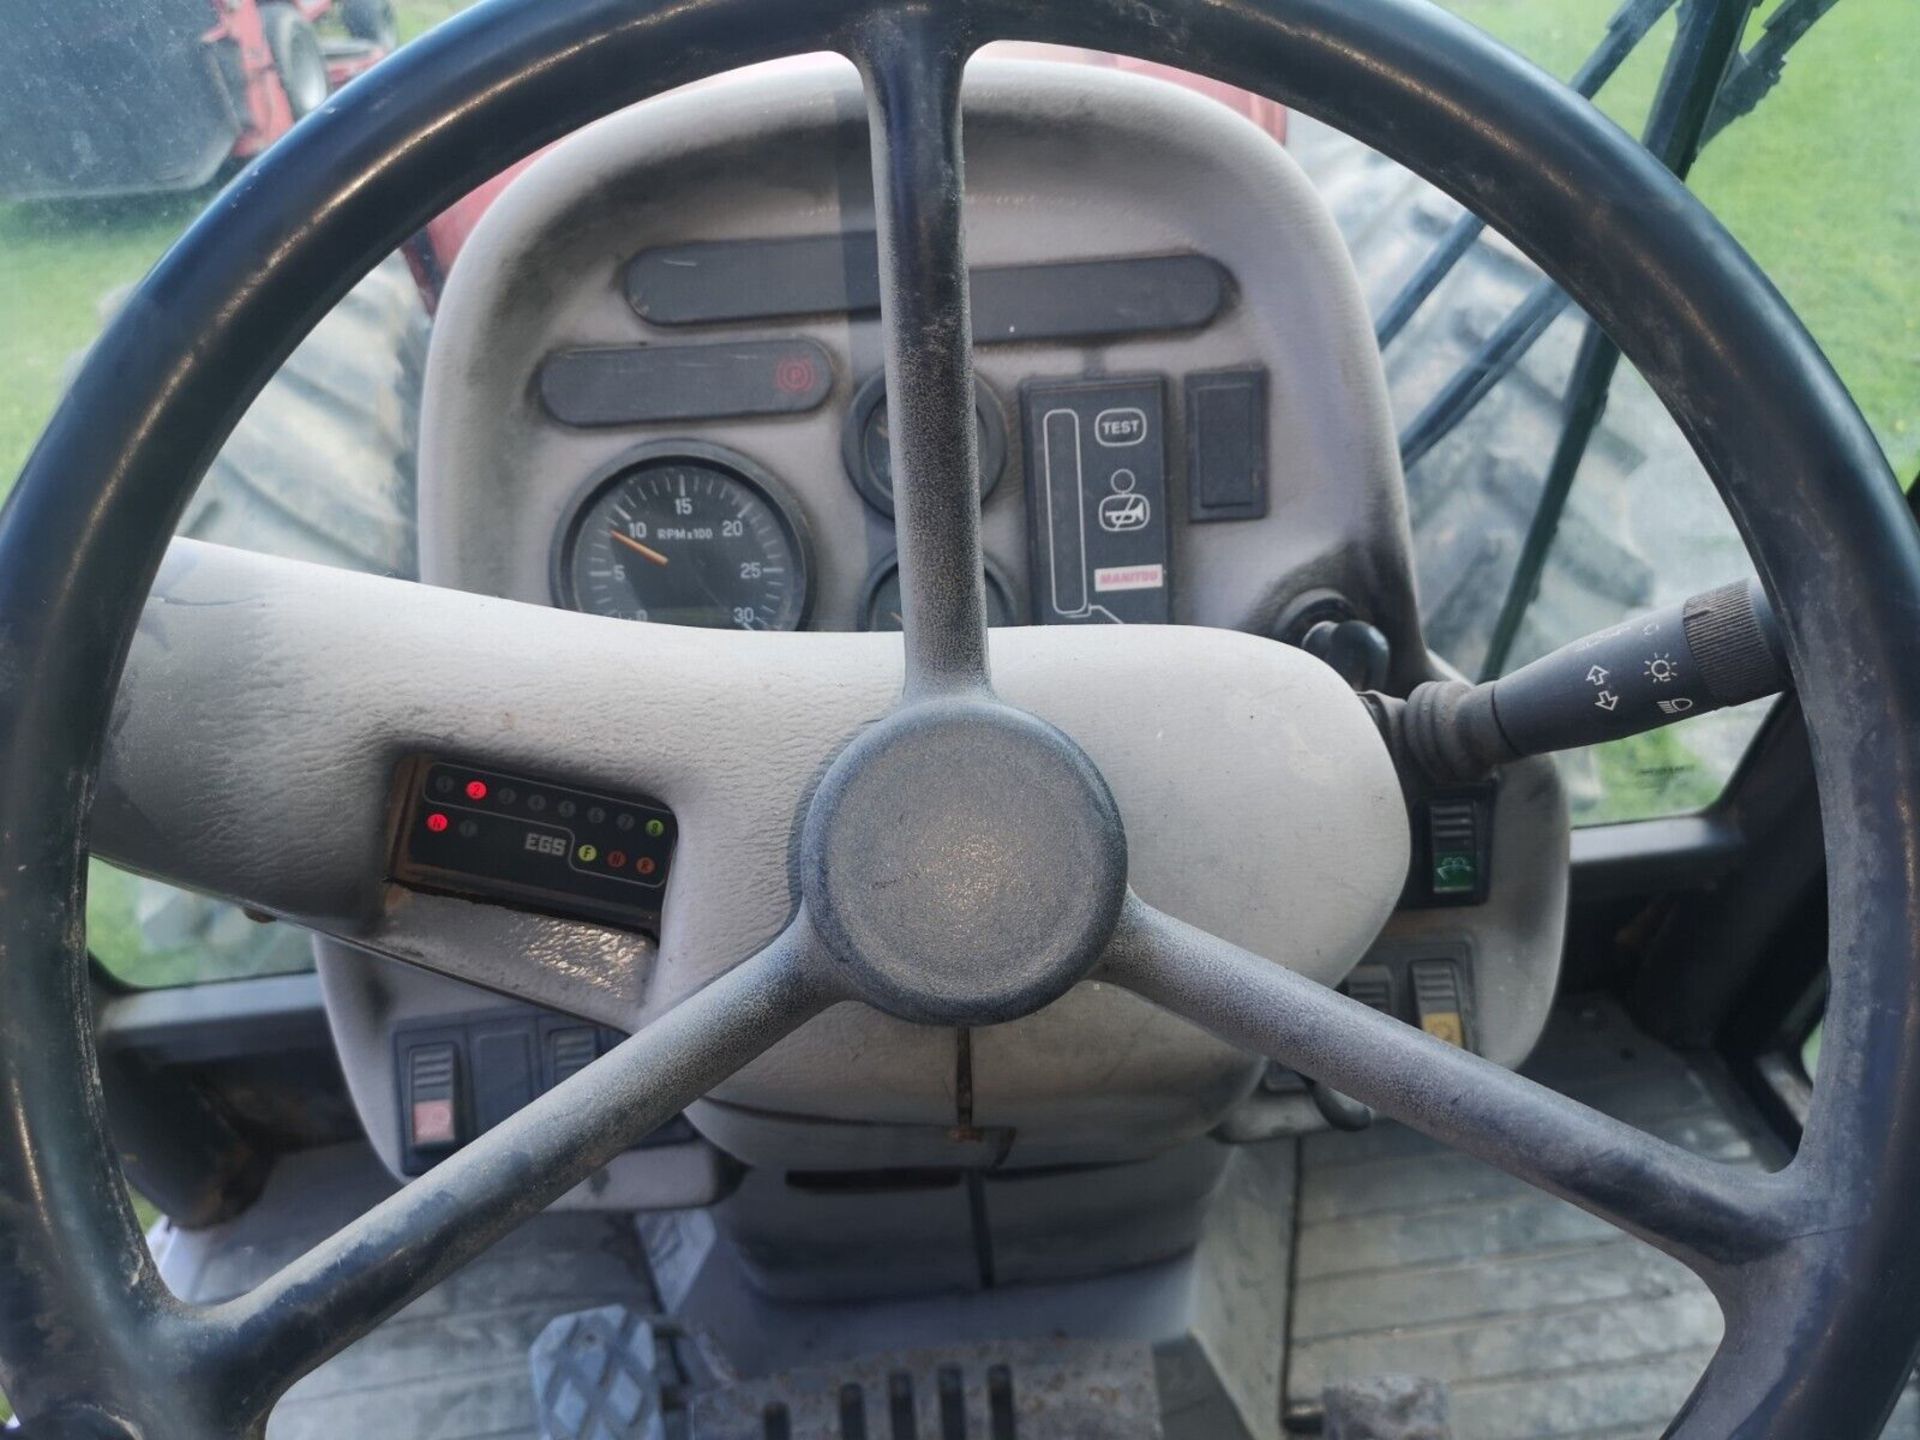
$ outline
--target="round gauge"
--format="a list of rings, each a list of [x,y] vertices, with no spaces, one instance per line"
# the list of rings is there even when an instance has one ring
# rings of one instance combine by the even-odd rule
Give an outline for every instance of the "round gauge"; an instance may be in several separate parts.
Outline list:
[[[889,554],[869,575],[863,587],[863,598],[858,619],[860,629],[867,631],[897,632],[903,629],[901,587],[897,558]],[[996,565],[989,559],[984,570],[987,619],[990,627],[1002,627],[1016,624],[1015,611],[1008,584]]]
[[[775,480],[741,455],[695,442],[672,442],[634,452],[588,485],[559,534],[554,557],[554,588],[560,603],[592,614],[694,627],[793,631],[805,623],[810,603],[808,547],[803,522]]]
[[[888,517],[894,514],[889,433],[884,375],[874,375],[860,388],[850,409],[842,437],[843,460],[850,477],[866,502]],[[984,383],[975,379],[975,406],[982,501],[993,492],[1006,461],[1006,428],[998,399]]]

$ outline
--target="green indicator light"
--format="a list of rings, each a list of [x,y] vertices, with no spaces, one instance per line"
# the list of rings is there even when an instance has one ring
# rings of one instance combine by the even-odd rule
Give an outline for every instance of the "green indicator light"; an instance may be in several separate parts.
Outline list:
[[[1442,852],[1433,858],[1432,886],[1434,894],[1449,894],[1470,893],[1476,889],[1477,877],[1476,857],[1470,852]]]
[[[582,844],[577,851],[577,858],[583,863],[590,863],[597,859],[599,851],[593,844]]]
[[[647,821],[645,827],[645,832],[648,836],[657,838],[664,835],[666,827],[664,821],[654,818]]]

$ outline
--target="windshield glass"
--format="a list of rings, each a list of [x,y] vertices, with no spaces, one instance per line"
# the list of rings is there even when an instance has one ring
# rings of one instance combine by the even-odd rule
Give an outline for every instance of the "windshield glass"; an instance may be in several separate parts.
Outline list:
[[[1342,219],[1376,312],[1405,453],[1424,615],[1433,648],[1472,678],[1493,677],[1594,629],[1751,572],[1737,532],[1682,436],[1630,365],[1617,368],[1577,311],[1559,310],[1488,394],[1459,417],[1447,412],[1448,384],[1488,362],[1499,373],[1502,331],[1539,292],[1534,270],[1496,238],[1480,238],[1416,308],[1405,308],[1415,280],[1458,223],[1458,208],[1398,171],[1399,198],[1367,215],[1349,199]],[[1920,211],[1904,178],[1920,172],[1920,109],[1901,77],[1917,37],[1912,7],[1900,0],[1776,0],[1755,6],[1702,129],[1664,154],[1762,266],[1812,331],[1861,406],[1903,485],[1920,473]],[[1588,93],[1626,130],[1647,135],[1661,97],[1688,82],[1674,43],[1683,25],[1705,23],[1707,6],[1657,0],[1448,0],[1449,7]],[[1770,706],[1763,702],[1562,757],[1576,824],[1648,818],[1699,809],[1717,798]],[[1378,264],[1381,211],[1394,213],[1408,253]]]
[[[1434,652],[1470,678],[1500,673],[1586,631],[1747,573],[1740,538],[1681,436],[1632,369],[1601,360],[1584,318],[1542,291],[1537,272],[1497,235],[1471,235],[1449,265],[1433,259],[1460,230],[1459,208],[1405,172],[1304,118],[1248,104],[1241,109],[1285,141],[1321,187],[1346,235],[1377,320],[1406,467],[1423,621]],[[0,88],[0,478],[15,475],[89,343],[141,275],[226,181],[329,93],[463,6],[461,0],[82,0],[9,12]],[[1758,260],[1826,348],[1906,483],[1920,464],[1920,114],[1907,77],[1916,34],[1911,0],[1769,0],[1755,9],[1706,131],[1683,157],[1693,186]],[[305,559],[412,576],[412,449],[435,253],[428,243],[369,276],[294,356],[232,440],[182,521],[186,533]],[[1678,27],[1701,6],[1666,0],[1449,0],[1450,7],[1563,78],[1584,81],[1619,124],[1641,134],[1666,85]],[[117,975],[140,984],[266,972],[309,963],[298,933],[96,863],[89,916],[94,950]],[[1595,823],[1685,813],[1716,799],[1764,714],[1763,705],[1710,716],[1564,759],[1576,822]],[[1503,331],[1529,304],[1539,308],[1525,345],[1498,352]],[[1592,422],[1571,445],[1567,417],[1585,406]],[[1462,404],[1462,376],[1496,376]]]

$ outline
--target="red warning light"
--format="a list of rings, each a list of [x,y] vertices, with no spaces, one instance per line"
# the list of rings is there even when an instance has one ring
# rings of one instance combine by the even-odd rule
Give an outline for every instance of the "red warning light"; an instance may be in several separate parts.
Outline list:
[[[488,793],[488,787],[484,781],[477,779],[468,781],[465,787],[465,794],[470,800],[477,801],[484,800]]]
[[[449,816],[439,812],[432,812],[427,815],[425,823],[428,830],[436,834],[444,832],[449,828]]]
[[[651,856],[643,856],[636,862],[636,870],[643,876],[652,874],[656,868],[656,862]]]
[[[817,373],[812,360],[803,355],[782,357],[776,366],[774,379],[776,389],[783,394],[802,395],[811,392],[817,384]]]
[[[607,853],[606,859],[609,866],[616,869],[624,868],[627,858],[624,851],[614,850]]]

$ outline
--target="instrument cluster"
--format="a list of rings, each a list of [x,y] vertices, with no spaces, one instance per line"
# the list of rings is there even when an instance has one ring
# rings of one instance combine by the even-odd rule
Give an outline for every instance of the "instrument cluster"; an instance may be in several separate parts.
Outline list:
[[[1046,374],[1021,381],[1011,397],[976,379],[978,472],[982,504],[1013,474],[1024,489],[1031,583],[1022,588],[990,560],[985,581],[990,624],[1163,623],[1172,618],[1171,475],[1184,457],[1187,522],[1261,518],[1266,512],[1265,370],[1181,376],[1156,375]],[[712,325],[801,323],[824,314],[871,315],[877,304],[870,233],[777,241],[700,242],[640,252],[626,264],[623,292],[639,318],[672,338],[666,343],[557,349],[542,360],[535,389],[548,418],[570,431],[673,426],[698,434],[701,421],[798,418],[821,410],[837,391],[834,355],[810,335],[711,341]],[[796,630],[810,623],[819,574],[802,495],[748,454],[701,439],[655,439],[627,451],[588,478],[564,513],[553,546],[550,582],[555,603],[606,616],[710,628]],[[1177,254],[985,268],[972,272],[975,344],[1087,341],[1203,329],[1223,307],[1232,285],[1222,265],[1202,255]],[[892,522],[894,500],[885,376],[874,372],[851,387],[839,428],[844,475],[876,522]],[[853,620],[864,630],[901,628],[900,585],[895,556],[878,554],[860,587]]]

